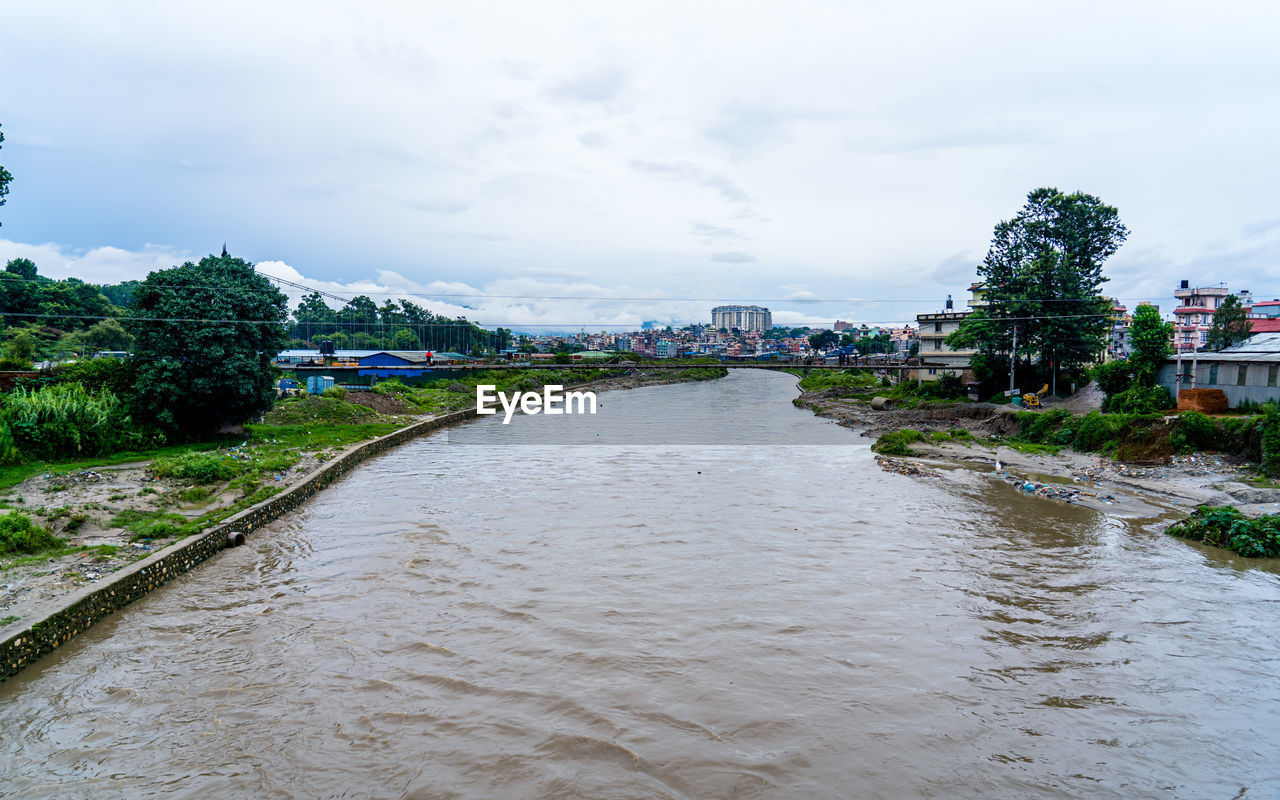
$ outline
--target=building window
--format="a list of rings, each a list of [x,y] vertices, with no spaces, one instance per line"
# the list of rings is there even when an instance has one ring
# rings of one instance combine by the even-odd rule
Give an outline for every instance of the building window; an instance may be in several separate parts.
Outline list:
[[[942,341],[935,339],[933,342],[935,351],[942,349]]]
[[[1280,365],[1273,364],[1268,367],[1267,387],[1277,387],[1277,382],[1278,372],[1280,372]]]
[[[1237,386],[1245,386],[1247,377],[1248,365],[1242,364],[1238,366],[1237,381]]]
[[[935,375],[937,371],[936,369],[932,368],[931,367],[928,371],[929,376],[930,375]]]
[[[936,321],[938,322],[935,322],[935,329],[934,327],[935,332],[941,332],[942,330],[942,324],[940,321]]]
[[[1207,381],[1208,385],[1217,385],[1218,381],[1218,364],[1211,364],[1209,367],[1209,373]]]

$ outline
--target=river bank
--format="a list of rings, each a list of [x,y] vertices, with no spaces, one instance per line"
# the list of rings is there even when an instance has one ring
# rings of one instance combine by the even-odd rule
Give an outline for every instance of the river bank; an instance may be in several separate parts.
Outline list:
[[[1211,452],[1169,456],[1166,463],[1150,464],[1126,463],[1099,454],[1001,441],[1019,427],[1008,406],[979,403],[923,403],[915,408],[875,411],[864,398],[854,398],[827,391],[802,392],[795,405],[859,431],[870,440],[898,430],[913,429],[925,434],[920,442],[911,444],[909,455],[880,456],[882,468],[903,474],[946,468],[964,467],[984,471],[1015,489],[1052,501],[1085,506],[1118,517],[1175,520],[1204,505],[1236,507],[1249,516],[1280,513],[1280,488],[1257,485],[1257,472],[1250,464]]]
[[[0,489],[0,508],[21,513],[65,542],[57,548],[30,555],[12,554],[0,561],[0,635],[26,624],[61,598],[108,579],[115,573],[186,537],[197,535],[237,513],[289,490],[326,463],[339,460],[370,440],[475,405],[471,387],[456,388],[419,406],[397,392],[351,392],[339,397],[305,397],[281,401],[262,421],[247,426],[245,437],[169,448],[155,457],[112,463],[112,458],[45,465],[34,474]],[[633,369],[580,384],[576,387],[599,392],[722,377],[724,369],[692,368],[686,371]],[[528,378],[507,373],[508,382]]]

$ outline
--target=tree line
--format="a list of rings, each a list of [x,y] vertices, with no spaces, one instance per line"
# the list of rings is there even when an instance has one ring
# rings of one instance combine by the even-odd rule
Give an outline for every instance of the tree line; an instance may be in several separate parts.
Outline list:
[[[386,300],[380,306],[364,294],[353,298],[335,311],[319,292],[311,292],[300,301],[289,324],[290,344],[299,349],[316,347],[321,340],[333,341],[336,349],[375,349],[451,351],[474,355],[496,352],[510,347],[513,340],[512,332],[504,327],[489,331],[462,317],[454,318],[438,315],[408,300]]]

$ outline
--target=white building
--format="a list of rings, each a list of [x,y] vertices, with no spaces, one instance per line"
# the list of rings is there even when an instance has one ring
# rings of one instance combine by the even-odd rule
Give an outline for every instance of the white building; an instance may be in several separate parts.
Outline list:
[[[772,319],[770,309],[756,306],[721,306],[712,309],[712,328],[731,330],[736,329],[743,332],[752,331],[763,333],[772,329]]]

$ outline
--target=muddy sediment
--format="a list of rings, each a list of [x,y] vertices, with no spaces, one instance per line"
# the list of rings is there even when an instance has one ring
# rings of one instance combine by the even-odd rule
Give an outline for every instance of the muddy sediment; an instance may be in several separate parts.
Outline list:
[[[1247,514],[1280,513],[1280,489],[1259,486],[1250,481],[1257,475],[1250,464],[1215,453],[1168,455],[1140,463],[1120,461],[1095,454],[1062,449],[1059,453],[1026,453],[989,439],[1015,433],[1019,427],[1012,407],[985,403],[932,403],[909,409],[873,410],[869,402],[873,393],[806,392],[796,399],[795,404],[874,439],[890,431],[911,428],[926,433],[926,441],[912,445],[913,456],[880,459],[886,471],[922,477],[937,466],[960,466],[993,471],[1014,489],[1048,500],[1087,506],[1113,515],[1132,517],[1177,517],[1201,505],[1234,506]],[[973,441],[933,441],[929,433],[963,430],[975,437]]]

